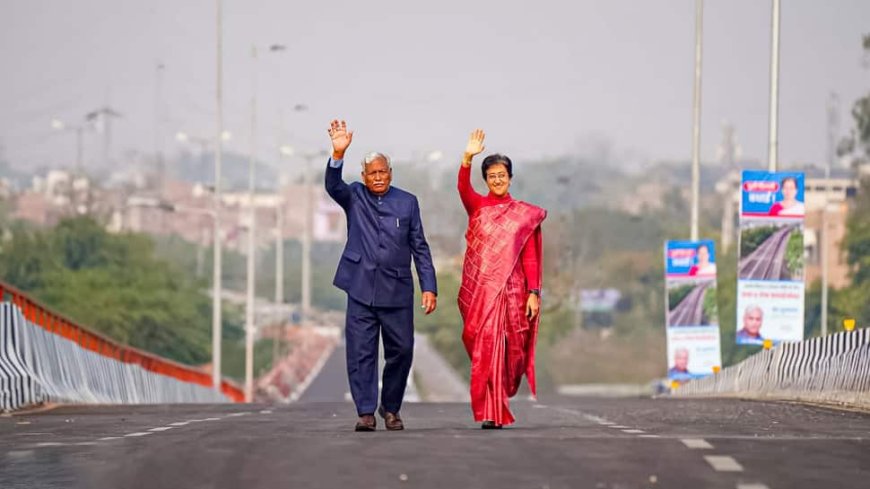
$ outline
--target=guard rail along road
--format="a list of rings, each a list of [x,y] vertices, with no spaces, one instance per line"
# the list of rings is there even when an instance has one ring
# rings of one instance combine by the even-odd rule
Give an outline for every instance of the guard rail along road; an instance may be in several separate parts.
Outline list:
[[[107,404],[122,404],[243,402],[244,397],[241,387],[223,379],[220,391],[213,388],[211,375],[206,371],[177,363],[119,343],[86,328],[50,310],[9,285],[0,282],[0,411],[13,411],[44,403]]]
[[[735,397],[788,400],[832,404],[866,409],[870,408],[870,329],[852,330],[799,342],[783,343],[768,350],[763,350],[735,365],[722,369],[719,373],[700,379],[692,380],[673,390],[672,395],[683,397]]]

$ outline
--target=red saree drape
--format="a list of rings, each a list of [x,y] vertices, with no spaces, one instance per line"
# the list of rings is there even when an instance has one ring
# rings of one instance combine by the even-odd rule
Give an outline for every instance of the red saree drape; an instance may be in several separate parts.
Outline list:
[[[528,295],[520,257],[523,247],[529,239],[537,240],[538,271],[542,270],[542,249],[540,225],[546,216],[546,210],[520,201],[512,200],[507,203],[482,207],[471,216],[466,236],[467,243],[459,301],[459,308],[464,322],[463,342],[471,360],[471,402],[475,421],[493,421],[500,426],[514,423],[514,418],[509,409],[508,398],[516,394],[523,374],[526,375],[532,393],[536,393],[535,378],[534,352],[540,315],[530,322],[525,314]]]

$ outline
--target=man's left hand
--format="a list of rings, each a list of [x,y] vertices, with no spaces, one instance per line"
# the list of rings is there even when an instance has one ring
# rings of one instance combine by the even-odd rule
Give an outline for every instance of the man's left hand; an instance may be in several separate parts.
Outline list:
[[[422,307],[426,315],[430,314],[436,309],[437,299],[436,295],[432,292],[422,292]]]

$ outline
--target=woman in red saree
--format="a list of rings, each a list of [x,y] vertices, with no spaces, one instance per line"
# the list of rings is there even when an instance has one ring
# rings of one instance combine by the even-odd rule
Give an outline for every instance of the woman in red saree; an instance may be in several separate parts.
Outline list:
[[[513,423],[515,419],[510,410],[508,399],[517,393],[522,377],[526,375],[531,392],[535,393],[534,353],[539,321],[540,295],[542,268],[542,245],[541,224],[546,216],[546,211],[533,205],[513,199],[508,192],[512,175],[512,163],[508,157],[497,154],[488,156],[483,162],[482,172],[490,193],[484,197],[473,190],[470,178],[472,158],[483,151],[484,132],[478,129],[472,132],[459,170],[458,187],[460,197],[470,219],[466,235],[467,246],[458,301],[464,324],[463,341],[471,362],[471,401],[475,422],[481,422],[484,429],[496,429]]]

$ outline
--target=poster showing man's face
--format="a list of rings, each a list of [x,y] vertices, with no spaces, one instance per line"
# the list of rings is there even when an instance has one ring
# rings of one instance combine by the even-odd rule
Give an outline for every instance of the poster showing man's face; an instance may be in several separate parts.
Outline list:
[[[680,372],[688,372],[689,354],[688,349],[684,348],[677,348],[674,353],[674,363],[673,370]]]
[[[743,317],[743,329],[749,334],[753,336],[758,336],[763,322],[763,311],[758,305],[750,305],[745,310]]]

